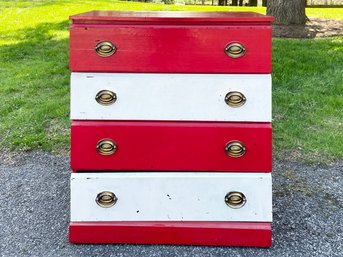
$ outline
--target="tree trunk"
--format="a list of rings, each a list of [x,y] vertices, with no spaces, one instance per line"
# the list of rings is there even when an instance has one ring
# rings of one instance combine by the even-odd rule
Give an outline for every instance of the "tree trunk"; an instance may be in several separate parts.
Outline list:
[[[249,6],[257,6],[257,0],[249,0]]]
[[[218,5],[220,6],[224,6],[225,4],[225,0],[218,0]]]
[[[274,16],[275,20],[275,24],[286,24],[284,25],[293,24],[305,24],[307,19],[305,13],[305,1],[303,0],[268,0],[267,3],[267,15],[269,15]]]
[[[202,5],[205,5],[205,0],[202,0]]]
[[[232,6],[237,6],[238,4],[238,0],[232,0]]]
[[[262,6],[267,6],[267,0],[262,0]]]
[[[239,0],[239,6],[243,6],[243,0]]]

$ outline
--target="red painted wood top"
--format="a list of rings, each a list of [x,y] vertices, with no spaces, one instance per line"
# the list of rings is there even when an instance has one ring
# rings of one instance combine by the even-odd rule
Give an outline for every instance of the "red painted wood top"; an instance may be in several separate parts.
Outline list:
[[[189,25],[193,24],[206,25],[214,25],[242,24],[246,24],[248,25],[253,24],[270,25],[274,19],[273,17],[251,12],[199,12],[177,11],[97,11],[96,10],[71,16],[70,18],[74,24],[106,24],[110,25],[115,24],[152,24]]]

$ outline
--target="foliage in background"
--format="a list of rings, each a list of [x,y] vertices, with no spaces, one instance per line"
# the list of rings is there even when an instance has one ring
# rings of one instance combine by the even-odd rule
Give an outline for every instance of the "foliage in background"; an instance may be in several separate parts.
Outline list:
[[[16,151],[35,149],[42,149],[56,153],[69,151],[69,72],[68,68],[69,26],[68,16],[74,14],[96,9],[133,10],[186,10],[209,11],[253,11],[265,13],[265,8],[242,7],[180,6],[118,1],[66,1],[62,0],[40,1],[18,1],[0,1],[0,141],[2,150],[7,147]],[[343,66],[343,37],[323,39],[307,40],[274,39],[273,55],[273,82],[274,152],[276,157],[285,159],[290,158],[305,159],[309,161],[322,161],[326,159],[343,158],[343,111],[343,80],[342,76]],[[343,9],[329,8],[307,9],[308,15],[343,19]]]

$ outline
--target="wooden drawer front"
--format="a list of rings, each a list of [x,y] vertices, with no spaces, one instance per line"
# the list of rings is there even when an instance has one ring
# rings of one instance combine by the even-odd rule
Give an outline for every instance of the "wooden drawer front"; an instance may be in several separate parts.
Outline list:
[[[166,171],[223,171],[270,172],[272,163],[271,157],[272,145],[272,135],[270,123],[228,123],[182,122],[125,122],[103,121],[73,121],[71,131],[71,166],[74,171],[89,170],[137,170]],[[229,156],[225,150],[226,146],[231,149],[230,154],[234,154],[236,157]],[[243,156],[237,158],[237,154],[244,153],[243,149],[247,150]],[[245,146],[239,148],[239,142]],[[112,143],[105,142],[108,140],[112,141]],[[110,155],[112,150],[116,151]]]
[[[239,221],[272,222],[272,190],[270,173],[170,173],[141,173],[74,173],[71,177],[71,222],[86,221]],[[244,194],[244,204],[230,207],[225,200],[227,194],[232,192]],[[105,192],[113,194],[116,199],[115,204],[104,204],[99,197]]]
[[[128,72],[207,73],[271,73],[271,26],[213,26],[179,26],[145,25],[78,25],[71,26],[70,43],[70,71]],[[102,41],[110,41],[115,47],[115,53],[107,57],[100,57],[95,50],[96,46]],[[233,43],[240,43],[244,46],[245,52],[243,56],[236,58],[229,57],[225,52],[226,47]]]
[[[214,75],[192,74],[146,74],[72,73],[71,80],[71,119],[116,120],[183,120],[206,121],[240,121],[271,122],[271,75],[230,75],[218,74]],[[243,100],[238,102],[232,100],[233,93]],[[109,93],[114,101],[108,102]],[[105,97],[103,102],[101,97]]]

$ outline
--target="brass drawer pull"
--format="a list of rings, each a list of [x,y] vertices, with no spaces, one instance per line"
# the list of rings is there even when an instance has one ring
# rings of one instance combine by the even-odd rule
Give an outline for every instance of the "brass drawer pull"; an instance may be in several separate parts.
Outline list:
[[[116,152],[117,148],[116,144],[111,140],[109,139],[105,139],[101,140],[97,143],[96,148],[97,152],[102,155],[106,155],[105,156],[114,154]]]
[[[243,143],[242,143],[238,141],[231,141],[227,143],[225,147],[225,151],[228,156],[236,158],[242,157],[246,152],[246,148]]]
[[[108,41],[103,41],[101,42],[100,42],[96,45],[95,50],[98,55],[102,57],[108,57],[112,55],[116,52],[117,48],[116,47],[112,42]]]
[[[117,95],[113,92],[109,90],[102,90],[98,92],[95,98],[95,99],[99,104],[104,105],[110,105],[116,102],[117,98]]]
[[[225,47],[225,52],[229,57],[233,58],[237,58],[241,57],[245,55],[246,51],[245,47],[240,43],[231,43]]]
[[[225,201],[226,205],[227,205],[231,208],[237,209],[242,207],[244,206],[246,202],[246,198],[244,194],[240,192],[228,192],[225,197]]]
[[[111,207],[115,205],[118,199],[114,193],[109,191],[104,191],[100,193],[99,193],[96,198],[96,202],[100,207],[107,208]]]
[[[231,107],[235,107],[233,108],[239,107],[245,104],[246,100],[246,98],[241,92],[235,91],[230,91],[232,92],[227,93],[225,97],[225,103]]]

